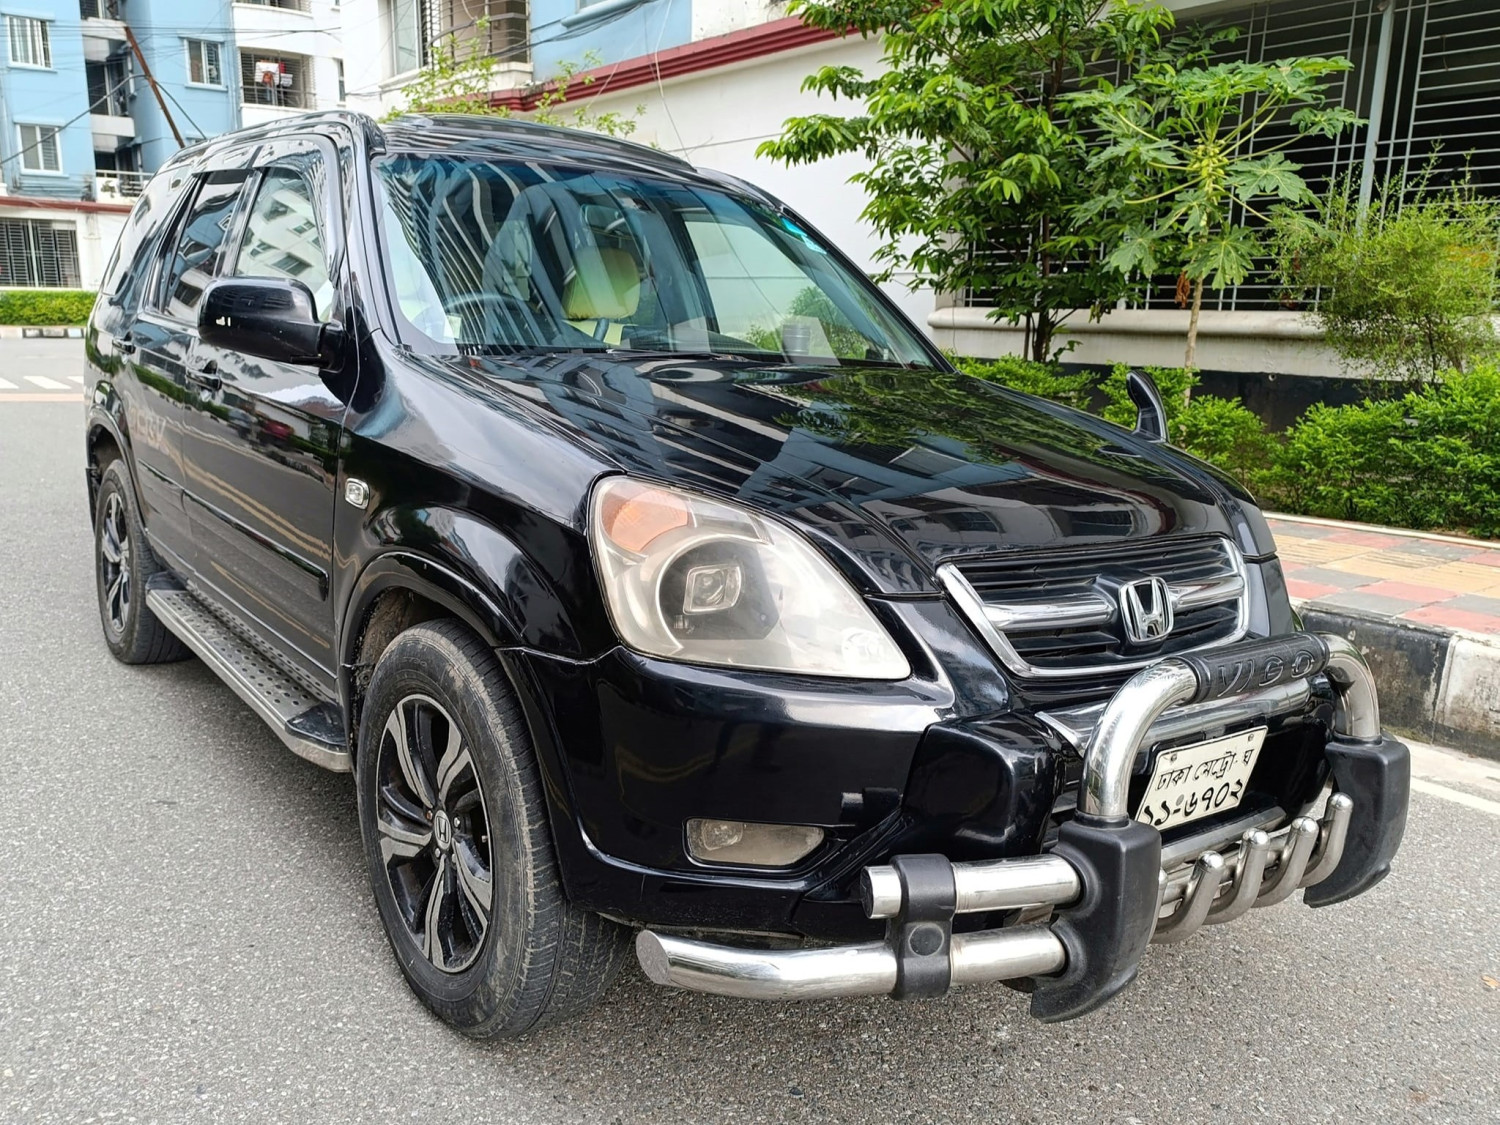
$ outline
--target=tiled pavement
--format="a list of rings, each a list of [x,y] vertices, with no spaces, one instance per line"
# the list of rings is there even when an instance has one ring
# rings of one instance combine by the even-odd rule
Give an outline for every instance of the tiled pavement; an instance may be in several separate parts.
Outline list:
[[[1500,636],[1500,545],[1433,537],[1357,525],[1274,517],[1270,520],[1292,599],[1317,608],[1352,610],[1364,615],[1394,619],[1443,628]]]
[[[1375,673],[1380,689],[1382,714],[1390,728],[1429,741],[1446,739],[1452,745],[1500,759],[1500,545],[1368,526],[1289,517],[1270,518],[1290,594],[1309,629],[1345,634],[1359,646]]]

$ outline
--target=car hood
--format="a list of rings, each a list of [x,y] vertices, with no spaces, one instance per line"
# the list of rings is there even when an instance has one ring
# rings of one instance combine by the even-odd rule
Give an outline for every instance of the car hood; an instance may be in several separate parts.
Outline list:
[[[955,372],[874,367],[829,369],[682,356],[550,355],[545,357],[465,360],[461,366],[547,412],[622,469],[721,493],[784,516],[854,556],[879,587],[891,592],[930,591],[932,567],[958,557],[1209,533],[1235,534],[1224,507],[1235,505],[1228,487],[1187,459],[1091,416]]]

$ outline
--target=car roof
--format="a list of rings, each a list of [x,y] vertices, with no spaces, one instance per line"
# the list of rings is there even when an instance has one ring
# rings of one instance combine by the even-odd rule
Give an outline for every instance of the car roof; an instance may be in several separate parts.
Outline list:
[[[681,158],[649,146],[598,133],[497,116],[470,114],[405,114],[382,123],[358,111],[338,110],[304,114],[268,124],[233,131],[182,150],[169,163],[209,161],[225,148],[259,140],[270,140],[297,133],[322,132],[330,125],[342,125],[362,137],[368,152],[427,154],[449,152],[514,159],[591,164],[677,176],[703,177],[703,173]]]

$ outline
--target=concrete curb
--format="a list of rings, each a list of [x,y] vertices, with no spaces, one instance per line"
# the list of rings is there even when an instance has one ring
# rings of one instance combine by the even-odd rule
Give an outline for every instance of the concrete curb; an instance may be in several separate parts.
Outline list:
[[[1457,631],[1398,620],[1364,615],[1345,609],[1324,608],[1313,602],[1297,606],[1306,629],[1345,636],[1360,649],[1376,677],[1383,725],[1399,734],[1500,760],[1500,638]]]
[[[76,326],[36,326],[0,325],[0,339],[13,339],[56,338],[79,339],[83,337],[83,328]]]

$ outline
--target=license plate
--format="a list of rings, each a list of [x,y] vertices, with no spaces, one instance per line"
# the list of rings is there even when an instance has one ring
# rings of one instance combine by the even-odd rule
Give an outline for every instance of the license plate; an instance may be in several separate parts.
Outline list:
[[[1162,830],[1237,807],[1243,796],[1266,734],[1266,728],[1262,727],[1212,740],[1160,752],[1136,819]]]

